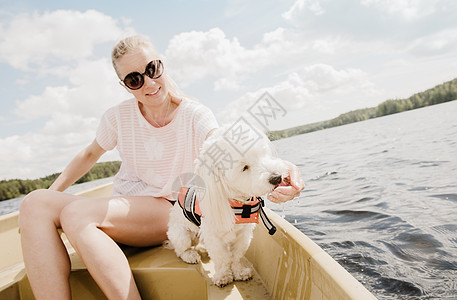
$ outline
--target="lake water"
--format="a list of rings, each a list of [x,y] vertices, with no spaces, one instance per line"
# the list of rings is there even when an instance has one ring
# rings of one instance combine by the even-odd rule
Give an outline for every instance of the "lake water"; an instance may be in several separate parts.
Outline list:
[[[300,168],[307,187],[299,198],[284,205],[267,204],[316,242],[380,299],[457,299],[457,101],[448,103],[275,141],[279,156],[297,164]],[[16,211],[21,199],[0,202],[0,214]],[[102,182],[90,182],[71,189],[85,189]]]
[[[380,299],[457,299],[457,101],[443,104],[280,140],[275,142],[279,156],[299,165],[307,187],[299,199],[282,206],[269,205],[323,248]]]

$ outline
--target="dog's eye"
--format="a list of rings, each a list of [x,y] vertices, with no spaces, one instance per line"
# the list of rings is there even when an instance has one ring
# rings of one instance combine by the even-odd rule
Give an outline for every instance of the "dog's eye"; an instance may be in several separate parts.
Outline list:
[[[249,169],[249,166],[247,165],[245,165],[242,170],[243,172]]]

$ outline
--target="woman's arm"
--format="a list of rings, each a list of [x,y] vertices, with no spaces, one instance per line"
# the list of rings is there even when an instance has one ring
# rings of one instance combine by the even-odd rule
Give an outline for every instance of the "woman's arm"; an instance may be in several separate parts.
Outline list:
[[[85,174],[87,173],[98,160],[106,151],[94,140],[93,142],[76,155],[60,175],[48,189],[58,191],[63,191],[70,186]]]

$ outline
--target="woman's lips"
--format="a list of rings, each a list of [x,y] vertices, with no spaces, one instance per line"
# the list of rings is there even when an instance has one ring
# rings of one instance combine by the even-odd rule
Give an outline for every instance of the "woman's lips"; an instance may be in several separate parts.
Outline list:
[[[161,88],[160,86],[157,90],[151,93],[148,93],[145,95],[149,96],[153,96],[157,94]]]

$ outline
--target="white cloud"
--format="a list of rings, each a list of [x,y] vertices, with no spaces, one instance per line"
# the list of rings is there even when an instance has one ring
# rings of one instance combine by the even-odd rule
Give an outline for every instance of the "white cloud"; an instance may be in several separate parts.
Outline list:
[[[21,118],[21,121],[28,121],[36,119],[45,116],[51,116],[54,112],[63,110],[68,111],[68,104],[66,101],[66,96],[70,90],[67,86],[61,86],[59,87],[46,87],[44,91],[41,95],[32,95],[23,101],[18,101],[15,108],[14,112],[17,116]]]
[[[406,50],[416,55],[429,55],[445,53],[451,53],[457,51],[457,28],[451,28],[453,29],[448,29],[437,32],[430,35],[424,36],[416,39],[408,46]]]
[[[24,100],[17,102],[14,112],[20,119],[27,121],[42,117],[51,117],[56,114],[63,113],[69,116],[78,115],[88,117],[99,117],[102,112],[111,106],[126,98],[127,94],[118,84],[118,80],[112,67],[110,61],[106,58],[90,61],[85,60],[78,63],[72,70],[69,78],[70,84],[62,86],[47,86],[41,95],[32,95]],[[68,73],[64,72],[63,76]]]
[[[234,123],[241,117],[245,118],[250,123],[260,129],[275,130],[297,125],[297,113],[301,114],[299,124],[309,123],[305,120],[313,120],[313,114],[316,115],[323,109],[319,100],[304,86],[297,82],[291,78],[290,78],[268,88],[262,88],[254,92],[250,92],[243,95],[236,100],[230,103],[220,111],[218,112],[217,116],[221,123]],[[276,113],[272,114],[267,107],[262,107],[266,114],[272,115],[272,117],[267,117],[267,125],[264,120],[256,121],[249,112],[250,107],[256,107],[263,102],[259,102],[265,93],[268,92],[274,100],[278,102],[282,109],[276,107],[276,104],[272,104],[272,110],[276,110]],[[253,109],[252,113],[256,114],[256,109]],[[291,118],[294,114],[296,116]],[[284,109],[285,113],[281,110]]]
[[[341,48],[343,43],[340,38],[335,38],[329,37],[331,38],[320,38],[312,41],[312,45],[311,47],[318,52],[328,54],[334,54],[338,48]]]
[[[28,134],[10,136],[0,139],[0,178],[35,178],[55,172],[61,171],[74,155],[93,140],[100,116],[105,110],[130,96],[119,84],[107,52],[103,58],[96,58],[94,51],[98,44],[116,40],[124,30],[117,26],[116,20],[99,12],[93,11],[80,12],[60,10],[41,14],[23,14],[14,16],[8,25],[3,24],[0,28],[0,60],[8,63],[13,67],[27,72],[26,78],[46,75],[47,79],[58,79],[59,84],[45,86],[41,93],[30,95],[16,102],[15,108],[12,112],[15,117],[13,122],[21,122],[25,123],[38,119],[45,123],[42,127],[33,128]],[[103,159],[118,159],[117,154],[113,153]],[[23,78],[17,81],[24,84],[32,84],[32,82]]]
[[[254,49],[258,52],[265,54],[257,57],[257,59],[261,59],[260,65],[265,66],[272,63],[279,63],[283,61],[292,59],[298,55],[303,57],[312,47],[313,41],[307,38],[302,32],[298,30],[282,28],[280,27],[273,31],[265,33],[260,43],[256,45]],[[321,51],[317,46],[314,50]]]
[[[348,69],[338,70],[331,66],[324,64],[314,64],[300,69],[299,71],[290,73],[286,79],[270,87],[260,89],[253,93],[247,93],[229,104],[218,114],[218,118],[225,123],[235,122],[241,115],[249,119],[248,110],[266,91],[283,106],[288,113],[293,114],[297,112],[301,112],[304,121],[300,125],[312,121],[321,120],[332,114],[332,103],[340,102],[349,97],[356,97],[360,98],[364,96],[369,97],[380,94],[376,87],[367,78],[367,74],[360,70],[356,69]],[[282,121],[272,125],[271,130],[278,129],[274,127],[280,123],[285,124],[284,119]]]
[[[316,40],[309,39],[299,30],[279,28],[273,31],[265,33],[259,43],[250,48],[243,47],[237,38],[229,39],[221,29],[215,28],[205,32],[195,31],[182,33],[173,37],[170,41],[165,54],[171,70],[172,76],[180,86],[185,87],[204,78],[210,78],[215,80],[213,88],[217,91],[228,90],[241,90],[243,86],[243,80],[249,76],[268,67],[280,65],[287,62],[292,62],[314,54],[330,54],[335,53],[336,49],[342,46],[343,42],[340,38],[322,37]]]
[[[0,179],[24,178],[33,179],[48,175],[57,172],[61,172],[70,161],[84,146],[89,144],[93,140],[98,119],[96,121],[78,117],[69,119],[67,115],[62,115],[56,124],[38,132],[12,136],[0,139]],[[116,153],[114,152],[104,156],[103,160],[112,160],[119,159]]]
[[[363,93],[372,94],[373,92],[373,85],[366,79],[367,74],[362,71],[363,70],[350,68],[342,70],[337,70],[330,65],[322,64],[316,64],[306,67],[299,72],[298,75],[303,81],[303,85],[307,86],[311,90],[315,93],[325,93],[330,92],[338,94],[357,90]]]
[[[127,98],[120,88],[113,85],[109,88],[101,82],[102,86],[96,90],[84,85],[72,88],[64,87],[49,87],[43,94],[31,97],[20,103],[16,111],[18,115],[22,112],[29,118],[39,117],[39,116],[47,118],[44,126],[24,135],[8,137],[0,140],[0,178],[11,178],[13,173],[15,177],[26,178],[35,178],[55,172],[61,171],[71,158],[94,139],[100,116],[107,108]],[[104,156],[103,160],[109,160],[120,159],[114,152]]]
[[[3,23],[0,29],[0,60],[20,70],[28,70],[32,67],[40,66],[47,66],[55,62],[77,60],[90,57],[93,53],[94,47],[98,44],[114,40],[120,36],[122,32],[115,19],[100,12],[92,10],[84,12],[65,10],[57,10],[51,12],[15,15],[6,27]]]
[[[317,16],[321,15],[325,13],[325,11],[322,7],[319,0],[297,0],[288,11],[282,14],[283,18],[289,21],[294,22],[299,18],[303,18],[304,16],[308,11]]]
[[[240,83],[235,80],[228,78],[223,78],[216,80],[214,84],[214,90],[217,91],[236,91],[241,89]]]
[[[396,16],[410,21],[425,17],[434,13],[441,7],[449,3],[449,0],[360,0],[360,5],[367,7],[373,7],[387,15]],[[337,17],[332,9],[336,7],[345,8],[343,7],[350,8],[353,14],[364,13],[356,2],[352,3],[348,1],[342,1],[338,4],[320,0],[296,0],[289,10],[283,13],[282,17],[293,24],[299,25],[310,16],[320,16],[327,13],[326,8],[331,11],[331,17]],[[339,14],[346,13],[343,11],[338,11]]]
[[[33,95],[17,103],[15,113],[19,122],[24,122],[39,118],[46,118],[45,125],[25,135],[8,137],[0,140],[0,161],[1,169],[0,178],[11,178],[11,174],[23,178],[34,178],[60,171],[76,153],[95,138],[95,133],[101,114],[108,108],[130,97],[117,82],[117,78],[108,59],[101,59],[92,61],[82,61],[74,68],[69,85],[59,86],[48,86],[40,95]],[[105,159],[119,159],[115,153],[111,153]]]
[[[237,38],[229,39],[220,28],[214,28],[206,32],[196,31],[182,33],[173,37],[170,41],[165,54],[169,62],[173,78],[183,87],[189,86],[190,84],[207,77],[217,78],[214,86],[214,90],[236,90],[241,88],[241,82],[246,76],[270,65],[279,64],[282,60],[290,58],[290,54],[301,54],[304,49],[309,47],[297,33],[280,28],[272,32],[264,34],[262,41],[258,44],[249,49],[242,46]]]
[[[214,28],[206,32],[196,31],[182,33],[175,36],[170,40],[168,47],[165,53],[167,58],[170,62],[170,69],[172,69],[173,77],[181,86],[185,87],[203,78],[214,76],[221,78],[228,78],[224,81],[220,81],[215,88],[220,89],[228,86],[233,87],[234,81],[240,74],[247,73],[258,68],[256,64],[258,60],[257,55],[263,55],[257,51],[247,49],[241,46],[237,38],[228,39],[223,31],[218,28]],[[228,81],[231,84],[227,85]]]
[[[390,15],[399,16],[407,20],[415,20],[426,16],[431,14],[435,12],[439,0],[362,0],[360,3],[368,7],[372,6]]]
[[[43,170],[55,172],[55,168],[56,161],[60,160],[59,155],[56,155],[56,151],[49,147],[58,146],[53,136],[44,136],[30,133],[22,136],[15,135],[0,140],[0,162],[2,166],[0,176],[0,178],[4,178],[9,179],[13,177],[16,178],[33,178],[37,175],[50,175],[41,173]],[[44,158],[48,155],[47,159]]]
[[[91,142],[95,137],[95,132],[100,118],[94,118],[78,115],[74,115],[56,112],[52,116],[46,123],[44,127],[34,132],[30,132],[23,135],[16,135],[0,139],[0,179],[23,178],[33,179],[56,172],[60,172],[80,150]],[[119,160],[117,153],[112,152],[104,155],[103,160]]]

